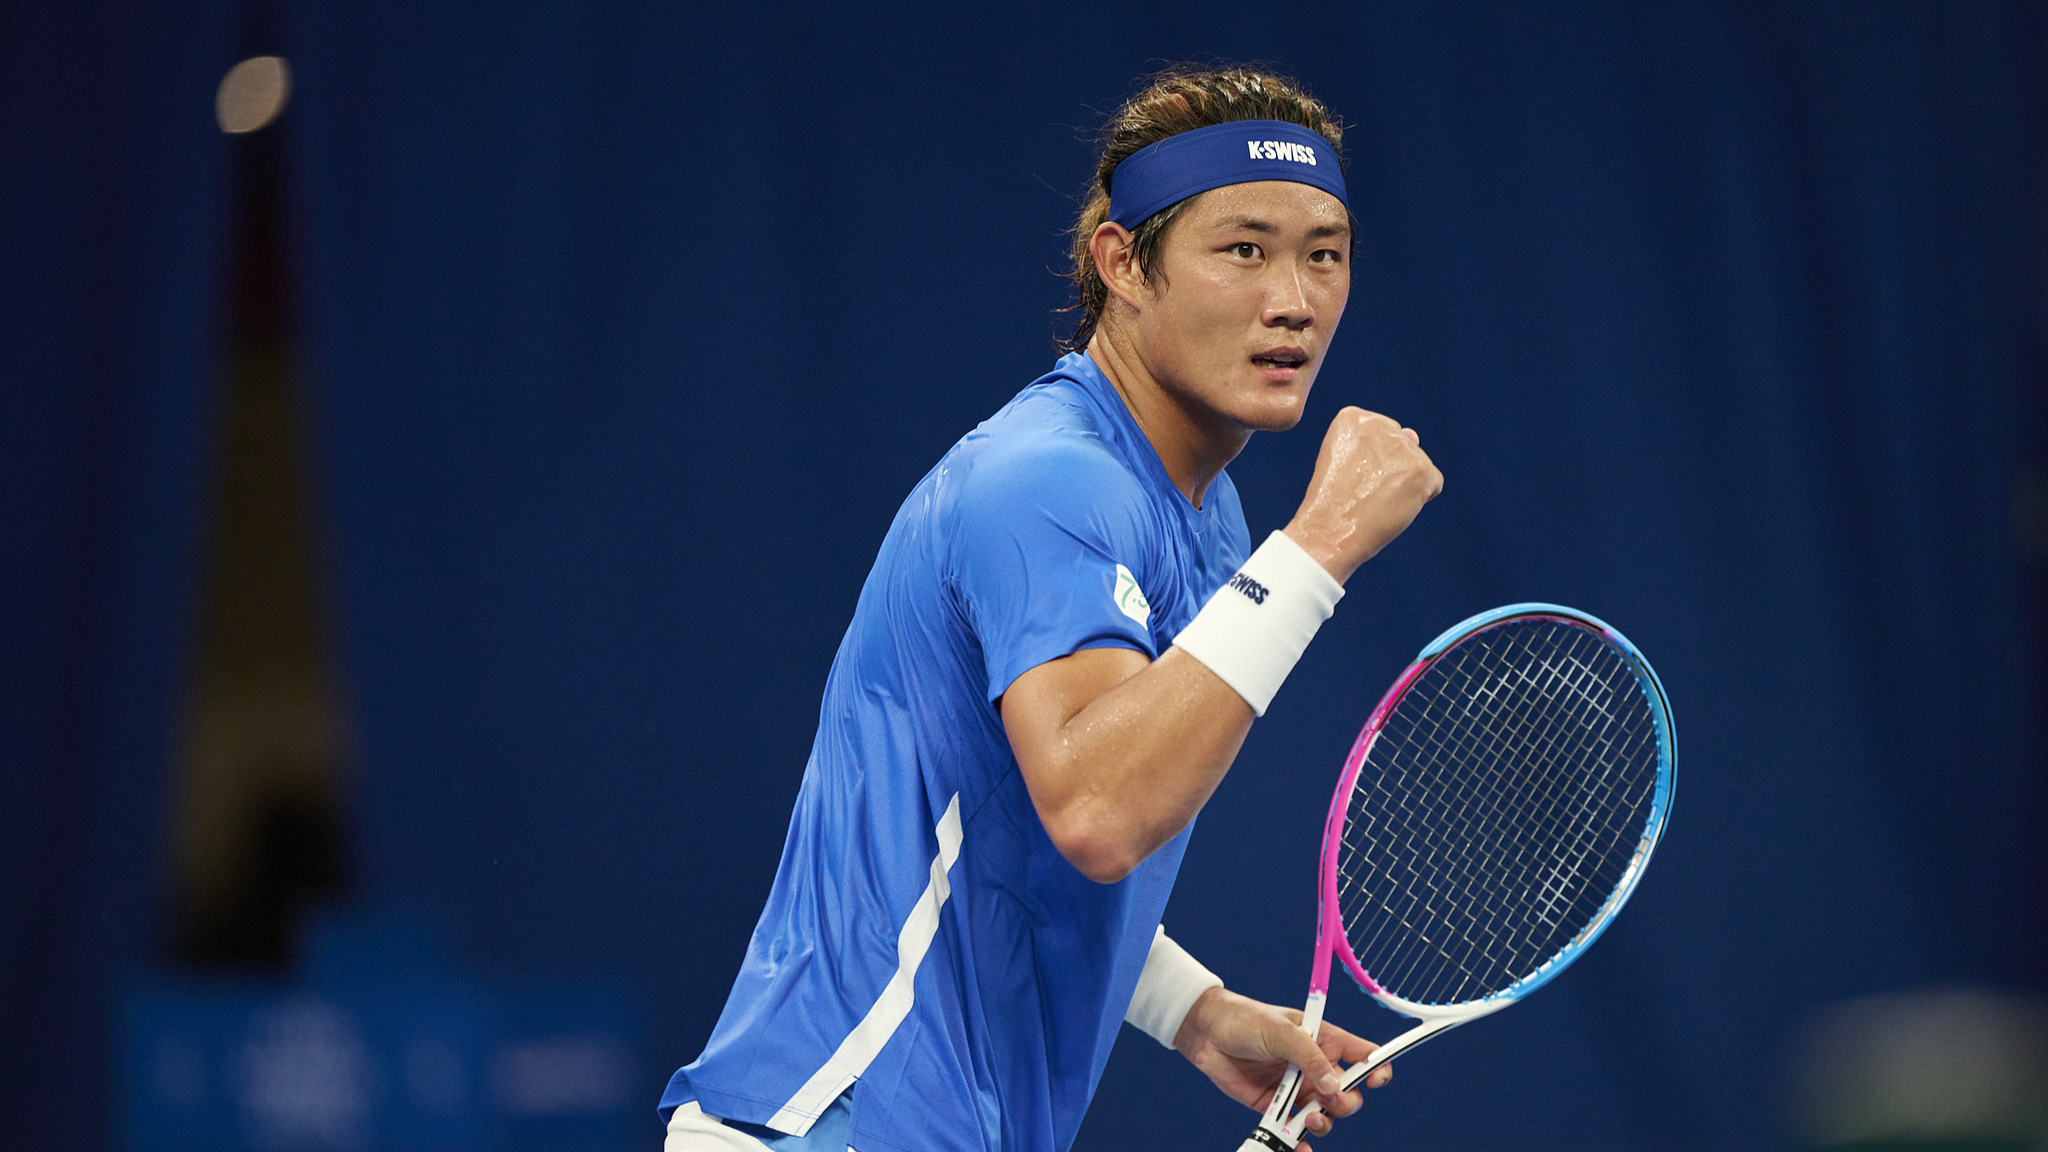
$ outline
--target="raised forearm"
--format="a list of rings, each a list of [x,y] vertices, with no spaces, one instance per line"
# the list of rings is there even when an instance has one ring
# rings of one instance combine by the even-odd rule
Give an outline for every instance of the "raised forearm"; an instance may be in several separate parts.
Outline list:
[[[1331,423],[1307,494],[1293,521],[1249,559],[1243,569],[1180,634],[1174,646],[1154,662],[1130,648],[1089,649],[1038,666],[1017,679],[1002,700],[1002,717],[1040,819],[1066,859],[1095,881],[1117,881],[1183,829],[1208,799],[1233,761],[1249,728],[1341,593],[1340,582],[1403,530],[1443,483],[1412,432],[1383,416],[1348,407]]]

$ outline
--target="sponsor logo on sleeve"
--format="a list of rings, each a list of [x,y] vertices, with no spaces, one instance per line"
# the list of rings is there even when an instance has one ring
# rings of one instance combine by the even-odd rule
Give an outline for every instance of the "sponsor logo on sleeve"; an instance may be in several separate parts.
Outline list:
[[[1116,564],[1116,579],[1113,600],[1119,610],[1142,627],[1149,629],[1150,604],[1129,569],[1121,564]]]

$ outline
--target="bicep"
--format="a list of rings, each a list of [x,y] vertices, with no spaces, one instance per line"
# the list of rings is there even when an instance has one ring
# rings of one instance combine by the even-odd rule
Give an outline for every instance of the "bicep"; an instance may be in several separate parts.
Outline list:
[[[1127,647],[1098,647],[1040,663],[1019,676],[1001,699],[1000,713],[1032,804],[1050,839],[1065,858],[1090,879],[1105,883],[1119,880],[1185,827],[1207,800],[1234,757],[1252,720],[1251,706],[1198,661],[1176,647],[1155,661]]]
[[[1066,725],[1090,704],[1145,669],[1151,662],[1147,654],[1121,645],[1085,649],[1038,665],[1018,676],[999,701],[999,710],[1008,739],[1034,799],[1040,799],[1047,783],[1044,776],[1059,759],[1067,736]]]

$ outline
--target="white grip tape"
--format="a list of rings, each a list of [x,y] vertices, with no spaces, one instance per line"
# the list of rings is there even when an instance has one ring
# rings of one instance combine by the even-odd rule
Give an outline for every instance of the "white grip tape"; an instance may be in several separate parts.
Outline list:
[[[1196,1000],[1209,988],[1221,986],[1223,981],[1164,933],[1162,925],[1156,932],[1125,1020],[1171,1049],[1183,1021]]]
[[[1343,586],[1284,532],[1274,531],[1172,642],[1211,670],[1242,697],[1261,716],[1323,622],[1328,619],[1344,593]]]

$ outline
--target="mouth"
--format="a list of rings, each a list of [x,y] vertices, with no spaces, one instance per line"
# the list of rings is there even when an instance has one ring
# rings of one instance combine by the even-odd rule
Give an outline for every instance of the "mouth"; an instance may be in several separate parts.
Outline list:
[[[1277,380],[1291,380],[1300,369],[1306,366],[1310,358],[1305,350],[1295,347],[1281,347],[1264,351],[1251,357],[1251,362],[1270,378]]]

